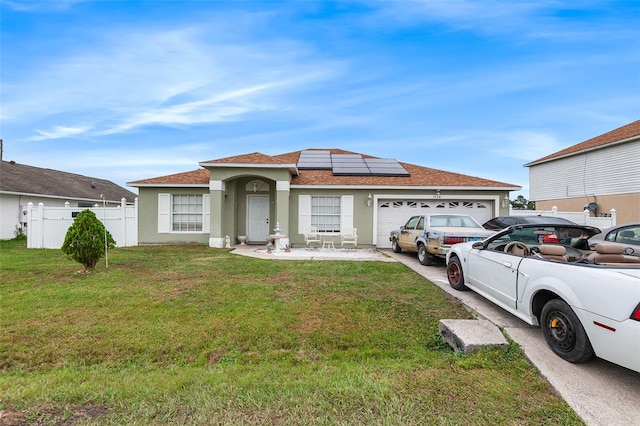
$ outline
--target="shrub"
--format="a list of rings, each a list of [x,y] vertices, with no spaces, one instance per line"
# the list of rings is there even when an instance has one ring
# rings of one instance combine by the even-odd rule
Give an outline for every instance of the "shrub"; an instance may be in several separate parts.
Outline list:
[[[73,224],[68,230],[61,250],[74,260],[82,264],[86,271],[93,269],[100,258],[104,256],[106,251],[105,242],[105,235],[107,240],[107,248],[115,248],[115,242],[113,238],[93,212],[89,210],[84,210],[76,216]]]

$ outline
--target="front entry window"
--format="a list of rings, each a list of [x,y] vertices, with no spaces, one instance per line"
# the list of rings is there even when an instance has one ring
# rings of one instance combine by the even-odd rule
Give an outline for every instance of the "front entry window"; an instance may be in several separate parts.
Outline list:
[[[340,224],[341,196],[311,196],[311,226],[316,227],[318,232],[325,233],[340,233]]]
[[[202,195],[173,195],[172,200],[172,231],[189,232],[200,232],[203,228],[203,199]]]

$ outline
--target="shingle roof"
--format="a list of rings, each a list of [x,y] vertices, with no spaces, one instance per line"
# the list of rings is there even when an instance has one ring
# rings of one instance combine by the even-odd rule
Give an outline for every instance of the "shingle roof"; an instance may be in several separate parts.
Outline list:
[[[111,202],[119,202],[123,197],[129,202],[135,201],[136,194],[108,180],[60,171],[19,164],[12,161],[1,161],[0,166],[0,192],[11,193],[40,195],[65,198],[97,201],[101,200],[100,194],[104,195],[105,200]]]
[[[340,186],[377,186],[400,187],[452,187],[499,188],[520,189],[518,185],[471,176],[404,163],[400,163],[410,174],[410,176],[335,176],[331,170],[299,170],[297,175],[292,177],[291,185]],[[273,156],[257,153],[253,153],[204,162],[200,164],[220,163],[265,165],[280,164],[284,167],[297,163],[302,151],[296,151]],[[131,182],[127,183],[132,186],[161,185],[177,185],[191,184],[209,185],[209,169],[199,169],[193,171]],[[333,154],[359,154],[354,152],[337,149],[322,149]],[[366,154],[360,154],[365,158],[377,158]]]
[[[127,182],[127,185],[131,186],[148,185],[166,185],[170,186],[191,185],[206,185],[208,186],[210,178],[210,174],[209,170],[203,168],[195,170],[168,175],[159,177]]]
[[[276,157],[271,156],[257,152],[253,153],[223,158],[202,162],[200,164],[209,163],[234,164],[290,164]]]
[[[546,156],[524,165],[527,167],[558,158],[578,154],[582,152],[600,148],[636,137],[640,137],[640,120],[636,121],[603,134]]]

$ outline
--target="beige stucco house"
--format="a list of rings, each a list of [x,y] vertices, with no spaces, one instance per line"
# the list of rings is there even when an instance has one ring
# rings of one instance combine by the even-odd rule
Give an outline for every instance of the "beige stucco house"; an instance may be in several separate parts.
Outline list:
[[[281,235],[280,244],[304,245],[304,233],[311,226],[316,227],[320,234],[327,236],[338,235],[348,228],[358,228],[358,246],[390,247],[389,232],[405,223],[410,216],[421,213],[440,212],[468,214],[483,222],[498,214],[507,214],[509,192],[521,189],[516,185],[424,167],[337,149],[309,149],[274,156],[253,153],[201,162],[198,170],[141,180],[127,183],[139,189],[139,244],[175,243],[200,243],[215,247],[225,247],[226,236],[234,246],[238,236],[246,236],[249,243],[264,244],[277,226]]]

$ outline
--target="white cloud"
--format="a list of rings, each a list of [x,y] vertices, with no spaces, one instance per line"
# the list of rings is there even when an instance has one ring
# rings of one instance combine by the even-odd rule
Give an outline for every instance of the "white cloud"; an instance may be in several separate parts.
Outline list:
[[[32,141],[39,141],[51,139],[56,139],[65,138],[73,136],[82,134],[86,132],[91,128],[87,127],[75,127],[55,126],[52,130],[49,131],[37,130],[34,131],[39,135],[29,139]]]
[[[34,122],[41,120],[58,129],[68,128],[69,117],[81,118],[93,127],[93,134],[113,134],[148,125],[183,125],[235,120],[248,113],[286,107],[280,100],[297,88],[330,78],[339,72],[335,63],[321,60],[299,60],[299,56],[307,54],[304,47],[295,43],[279,41],[240,45],[224,43],[206,30],[197,27],[167,30],[127,31],[121,27],[101,35],[91,34],[92,42],[68,47],[70,53],[47,59],[34,70],[14,74],[13,81],[9,80],[3,89],[3,119],[18,122],[25,117]],[[65,136],[63,131],[38,131],[33,140]]]
[[[435,0],[414,0],[400,3],[371,1],[365,2],[377,11],[375,20],[369,20],[369,25],[380,25],[381,21],[388,25],[392,24],[414,26],[429,23],[442,24],[444,29],[472,32],[492,37],[508,34],[512,36],[515,43],[525,39],[546,39],[556,43],[565,41],[570,42],[600,41],[604,39],[620,39],[635,40],[637,36],[635,18],[632,14],[612,20],[604,19],[597,20],[581,18],[596,13],[604,17],[616,14],[616,1],[553,1],[523,0],[514,1],[494,0],[451,0],[445,1]],[[576,19],[568,19],[561,15],[572,15],[576,15]],[[626,19],[629,25],[620,25],[620,19]]]
[[[209,123],[232,120],[238,116],[254,110],[262,109],[265,107],[248,107],[246,103],[242,105],[233,105],[252,95],[272,89],[280,85],[279,83],[270,83],[219,94],[207,99],[183,103],[163,108],[149,109],[126,119],[117,125],[106,130],[101,134],[110,134],[124,132],[140,126],[151,125],[183,125]],[[231,103],[229,106],[224,103]]]
[[[29,0],[3,0],[0,2],[13,10],[20,12],[32,12],[46,10],[65,10],[75,5],[90,0],[49,0],[45,1]]]
[[[561,150],[567,146],[566,142],[561,142],[554,136],[549,133],[526,130],[519,130],[496,135],[492,136],[495,141],[494,148],[490,149],[494,153],[504,157],[511,158],[527,162],[533,161],[545,156]]]

